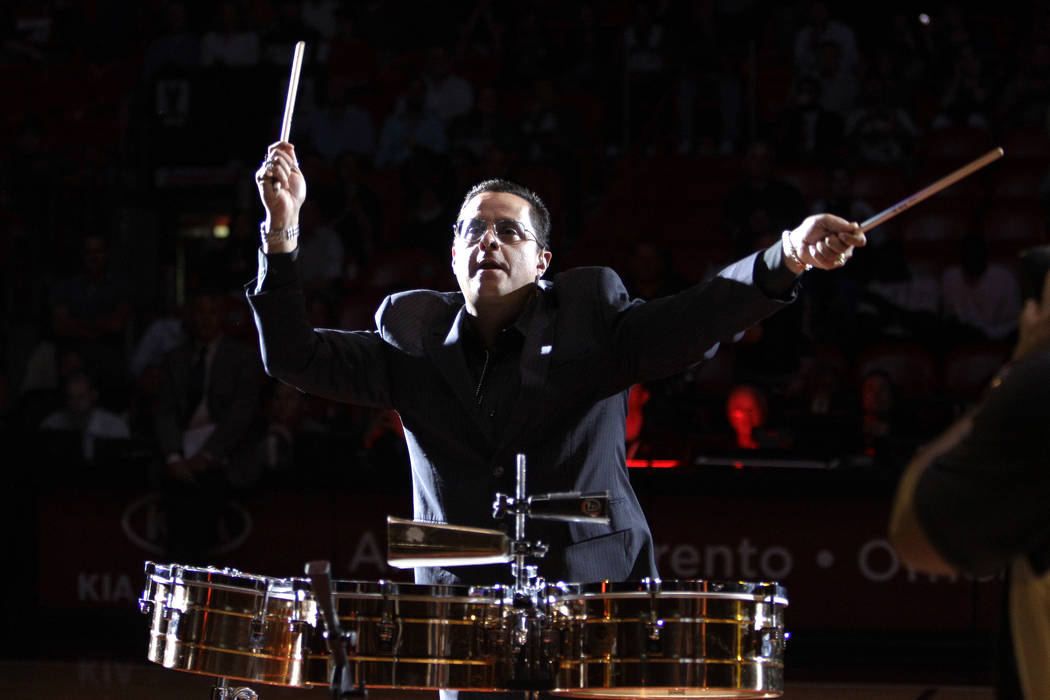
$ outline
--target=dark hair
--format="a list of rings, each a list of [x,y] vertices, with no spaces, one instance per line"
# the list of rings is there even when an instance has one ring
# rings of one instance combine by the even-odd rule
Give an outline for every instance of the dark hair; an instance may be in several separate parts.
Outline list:
[[[460,210],[474,197],[485,192],[499,192],[512,194],[520,197],[528,202],[538,242],[543,249],[549,249],[549,242],[551,223],[550,213],[540,197],[536,193],[517,183],[501,178],[493,178],[478,183],[469,190],[461,203]]]

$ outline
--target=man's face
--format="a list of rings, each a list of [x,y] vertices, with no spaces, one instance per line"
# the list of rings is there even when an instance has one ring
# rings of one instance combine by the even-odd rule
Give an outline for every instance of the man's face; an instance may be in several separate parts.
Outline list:
[[[70,412],[76,414],[84,414],[92,407],[97,396],[97,392],[93,388],[89,381],[80,377],[76,377],[69,380],[66,393],[67,403],[67,407]]]
[[[537,281],[549,264],[551,253],[545,250],[532,238],[516,244],[500,243],[491,227],[476,243],[469,243],[457,237],[452,248],[452,267],[460,288],[466,299],[469,309],[473,309],[479,303],[504,297]],[[467,202],[460,211],[459,220],[480,219],[490,223],[508,220],[522,222],[531,235],[535,235],[528,202],[517,195],[499,192],[483,192]]]
[[[83,259],[85,268],[90,276],[99,276],[105,271],[108,255],[105,241],[100,237],[92,236],[85,239],[83,245]]]
[[[201,342],[209,342],[220,335],[222,328],[222,308],[221,301],[216,297],[209,295],[203,295],[192,300],[190,304],[190,310],[189,320],[192,334],[195,339]]]
[[[727,415],[730,423],[737,432],[750,432],[753,428],[761,426],[764,422],[764,411],[760,401],[756,395],[750,391],[744,390],[737,390],[730,395],[727,407]]]

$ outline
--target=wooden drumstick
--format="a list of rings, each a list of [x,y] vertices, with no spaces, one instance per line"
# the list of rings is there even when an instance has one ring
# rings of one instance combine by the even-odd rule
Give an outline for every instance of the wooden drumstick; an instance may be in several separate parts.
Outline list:
[[[860,225],[860,231],[866,232],[965,177],[1003,156],[1004,152],[1001,147],[996,147],[982,156],[956,170],[928,186],[869,218]]]
[[[291,124],[299,81],[305,45],[305,41],[298,41],[295,46],[283,118],[280,135],[280,141],[284,142],[288,141],[290,134]]]

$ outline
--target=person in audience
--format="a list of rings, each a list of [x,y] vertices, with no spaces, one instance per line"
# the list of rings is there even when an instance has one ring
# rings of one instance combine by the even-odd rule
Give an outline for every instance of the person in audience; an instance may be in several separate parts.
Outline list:
[[[734,434],[733,448],[744,450],[786,449],[792,446],[792,437],[787,431],[774,429],[769,426],[770,412],[767,392],[759,386],[751,384],[739,384],[730,391],[726,403],[726,416]]]
[[[255,468],[251,461],[251,433],[259,406],[261,367],[256,350],[224,334],[222,323],[223,297],[214,291],[198,290],[188,303],[189,338],[165,355],[161,368],[161,382],[155,412],[155,435],[160,447],[163,465],[160,481],[163,491],[168,522],[166,549],[171,556],[193,560],[205,556],[216,543],[218,522],[233,489],[251,481]]]
[[[94,463],[95,453],[95,441],[99,438],[128,438],[130,434],[129,426],[124,418],[103,408],[98,405],[99,394],[94,382],[88,373],[83,371],[74,371],[65,378],[65,404],[63,408],[48,415],[40,425],[41,430],[72,432],[79,434],[82,442],[81,453],[85,462],[89,464]]]
[[[127,358],[126,349],[131,313],[131,286],[125,278],[111,270],[109,244],[104,235],[93,233],[82,237],[81,271],[56,283],[50,299],[51,326],[53,337],[61,350],[69,349],[81,354],[86,365],[94,372],[102,403],[111,407],[124,408],[127,398]]]
[[[959,260],[943,271],[941,278],[942,313],[947,329],[957,342],[1004,341],[1011,339],[1017,328],[1017,317],[1021,304],[1019,284],[1015,274],[1006,265],[988,260],[987,240],[977,231],[964,235],[959,241]]]

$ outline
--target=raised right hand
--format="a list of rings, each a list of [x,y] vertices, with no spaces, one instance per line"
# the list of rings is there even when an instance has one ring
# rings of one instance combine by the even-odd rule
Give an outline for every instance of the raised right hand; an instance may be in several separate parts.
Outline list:
[[[278,142],[269,146],[267,156],[255,174],[255,178],[261,201],[266,211],[266,224],[268,228],[278,228],[285,229],[298,223],[299,211],[306,198],[306,182],[298,164],[293,145],[287,142]],[[295,240],[285,242],[289,251],[295,247]],[[284,251],[265,251],[269,252],[286,252]]]

